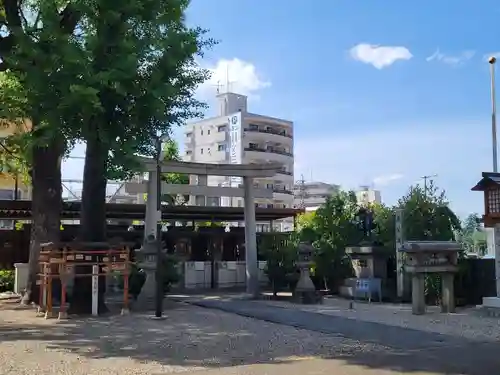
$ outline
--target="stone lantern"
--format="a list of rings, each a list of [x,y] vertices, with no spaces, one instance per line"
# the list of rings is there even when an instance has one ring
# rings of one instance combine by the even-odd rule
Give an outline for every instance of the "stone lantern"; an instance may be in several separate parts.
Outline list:
[[[495,263],[496,285],[496,297],[483,297],[483,307],[489,310],[492,310],[493,315],[500,315],[500,173],[486,172],[482,172],[482,179],[470,190],[475,191],[482,191],[484,196],[484,215],[481,217],[485,228],[494,228],[494,241]]]
[[[312,264],[313,251],[314,249],[310,243],[305,241],[298,244],[298,260],[297,265],[300,270],[300,277],[296,287],[293,293],[293,298],[300,303],[307,304],[319,303],[323,300],[321,294],[317,292],[310,276],[310,268]]]
[[[152,300],[155,298],[156,290],[156,280],[157,258],[157,241],[154,235],[149,235],[140,249],[136,251],[138,262],[138,266],[145,272],[146,276],[145,282],[138,297],[138,304],[142,304]]]
[[[470,190],[475,191],[482,191],[484,195],[484,210],[483,221],[485,227],[495,227],[500,224],[500,173],[496,173],[482,172],[482,179]]]

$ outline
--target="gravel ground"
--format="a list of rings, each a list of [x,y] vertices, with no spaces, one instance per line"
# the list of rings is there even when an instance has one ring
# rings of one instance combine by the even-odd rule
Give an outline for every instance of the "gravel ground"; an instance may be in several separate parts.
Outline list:
[[[334,370],[336,374],[390,374],[395,372],[362,370],[356,365],[346,365],[344,360],[360,355],[374,355],[391,353],[390,349],[379,345],[363,343],[352,340],[260,321],[218,311],[181,304],[173,304],[167,308],[167,319],[158,322],[145,315],[114,316],[102,318],[72,319],[66,321],[48,320],[37,317],[33,309],[23,309],[11,304],[3,304],[0,308],[0,374],[30,374],[37,375],[52,374],[93,375],[162,374],[208,370],[208,373],[270,374],[269,366],[283,366],[278,372],[290,367],[303,368],[304,364],[294,366],[302,360],[316,367],[318,375],[324,366],[317,361],[328,361],[333,366],[328,373]]]
[[[371,322],[454,336],[462,337],[474,340],[498,342],[500,338],[500,319],[482,316],[475,308],[459,308],[455,314],[441,314],[438,307],[428,307],[425,315],[416,316],[412,314],[410,305],[388,304],[353,302],[353,310],[349,309],[350,300],[336,298],[325,298],[323,305],[300,305],[282,301],[261,301],[257,302],[272,306],[281,307],[319,313],[362,321]]]

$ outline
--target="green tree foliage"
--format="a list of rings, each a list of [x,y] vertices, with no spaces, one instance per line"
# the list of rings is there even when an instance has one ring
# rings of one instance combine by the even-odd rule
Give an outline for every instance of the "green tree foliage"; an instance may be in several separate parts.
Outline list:
[[[298,280],[298,270],[296,265],[297,257],[297,247],[299,239],[296,234],[291,236],[278,233],[267,233],[261,237],[259,245],[259,251],[263,257],[267,260],[266,265],[265,272],[269,280],[275,297],[279,291],[289,288],[293,288]]]
[[[82,238],[91,241],[101,241],[105,239],[105,192],[106,180],[111,170],[114,177],[136,171],[137,165],[133,155],[155,156],[155,140],[158,134],[168,134],[172,126],[182,125],[188,119],[201,116],[205,105],[194,98],[194,89],[208,78],[208,72],[198,68],[194,58],[201,55],[204,49],[211,47],[214,42],[210,39],[204,39],[205,29],[186,27],[185,12],[189,4],[188,0],[161,0],[157,1],[141,0],[98,0],[90,3],[82,3],[81,37],[79,37],[79,55],[77,61],[80,67],[81,78],[72,85],[74,90],[85,94],[85,99],[75,103],[66,103],[67,106],[78,106],[79,111],[76,115],[81,119],[81,134],[87,145],[86,151],[82,200]]]
[[[444,191],[440,191],[431,180],[426,191],[419,185],[412,186],[407,194],[398,201],[397,207],[403,209],[404,231],[406,240],[431,240],[446,241],[454,239],[454,231],[460,229],[461,224],[458,218],[449,207]]]
[[[359,209],[354,192],[340,192],[328,198],[325,203],[318,208],[314,213],[307,213],[301,216],[298,221],[298,235],[301,240],[309,241],[315,246],[314,263],[314,272],[315,276],[323,281],[325,288],[336,289],[342,280],[349,275],[349,266],[345,254],[345,248],[350,245],[357,244],[362,238],[362,233],[359,228],[357,221],[357,216]]]
[[[315,213],[306,213],[300,216],[297,221],[297,236],[303,240],[311,240],[315,248],[315,276],[321,278],[329,289],[334,290],[342,283],[343,279],[350,276],[350,263],[345,254],[345,247],[359,244],[363,241],[362,232],[358,224],[358,213],[360,208],[353,193],[341,192],[337,196],[330,197]],[[381,204],[374,204],[369,207],[374,216],[375,229],[372,234],[374,242],[380,243],[390,249],[394,249],[395,258],[395,224],[394,213],[396,208],[403,209],[405,239],[410,240],[450,240],[454,238],[455,231],[460,229],[460,223],[458,219],[448,206],[445,193],[441,191],[431,181],[425,193],[423,188],[417,185],[410,188],[407,194],[400,199],[395,207],[391,207]]]
[[[462,224],[462,229],[457,231],[456,235],[458,240],[462,245],[463,249],[468,253],[475,253],[482,256],[486,253],[487,249],[487,243],[486,234],[482,230],[480,223],[480,217],[476,214],[470,214],[465,219]]]
[[[177,144],[174,139],[169,139],[164,146],[163,151],[164,155],[163,160],[166,161],[181,161],[179,153],[179,149]],[[177,173],[164,173],[161,180],[169,184],[189,184],[189,175]],[[167,194],[162,194],[162,202],[171,205],[175,205],[180,203],[185,204],[189,199],[189,195],[185,195],[181,197],[175,195]]]
[[[172,127],[183,124],[189,119],[202,116],[205,105],[194,98],[194,89],[208,78],[208,72],[198,67],[194,58],[202,55],[203,51],[213,45],[213,40],[204,38],[206,30],[188,27],[185,21],[185,12],[189,4],[189,0],[115,0],[97,0],[92,2],[78,2],[82,21],[79,25],[79,34],[75,36],[75,44],[79,47],[74,59],[80,73],[72,79],[71,90],[79,94],[79,102],[73,102],[74,96],[62,101],[65,107],[77,108],[72,115],[81,137],[86,143],[85,163],[83,181],[81,224],[81,238],[85,241],[104,241],[106,236],[105,204],[107,177],[124,177],[137,171],[138,164],[135,155],[154,156],[157,136],[169,134]],[[78,296],[72,296],[76,311],[90,311],[89,283],[81,279],[81,285],[75,286]]]
[[[74,1],[35,0],[0,0],[0,95],[0,117],[4,122],[22,124],[29,122],[30,126],[29,132],[22,133],[4,140],[4,162],[10,156],[17,155],[19,164],[13,168],[17,172],[30,175],[33,184],[32,197],[32,226],[30,254],[30,275],[25,302],[38,300],[36,295],[32,295],[31,290],[37,291],[35,284],[39,246],[40,242],[57,242],[59,238],[61,199],[61,177],[60,164],[63,153],[77,136],[64,120],[70,109],[61,105],[63,99],[78,102],[70,90],[70,77],[78,77],[80,72],[74,69],[75,44],[72,35],[80,17]]]

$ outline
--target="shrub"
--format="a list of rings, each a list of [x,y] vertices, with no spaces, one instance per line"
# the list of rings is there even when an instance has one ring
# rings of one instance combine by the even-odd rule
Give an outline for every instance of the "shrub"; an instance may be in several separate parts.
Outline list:
[[[262,249],[265,255],[267,261],[265,271],[275,296],[280,290],[287,289],[294,289],[299,277],[298,270],[296,265],[297,255],[297,251],[294,243],[291,242],[281,247],[279,244],[266,244],[265,248]]]
[[[15,271],[11,270],[0,270],[0,292],[13,291],[14,289]]]

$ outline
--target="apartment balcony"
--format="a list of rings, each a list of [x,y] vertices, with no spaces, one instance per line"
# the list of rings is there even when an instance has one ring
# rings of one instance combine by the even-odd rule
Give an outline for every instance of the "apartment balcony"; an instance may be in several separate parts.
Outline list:
[[[283,188],[274,187],[273,189],[272,189],[274,193],[284,194],[291,195],[293,196],[293,192],[290,190]]]
[[[251,160],[265,160],[273,162],[285,163],[289,163],[293,161],[293,153],[281,150],[270,148],[262,148],[253,146],[244,148],[246,157]]]
[[[288,145],[293,145],[293,137],[283,129],[265,128],[258,128],[248,127],[244,129],[244,134],[245,138],[249,140],[253,140],[257,142],[271,142],[280,143]]]
[[[292,204],[294,198],[293,193],[292,191],[287,189],[281,188],[275,188],[277,187],[273,188],[273,199],[278,201],[282,201],[288,203],[288,204]]]

